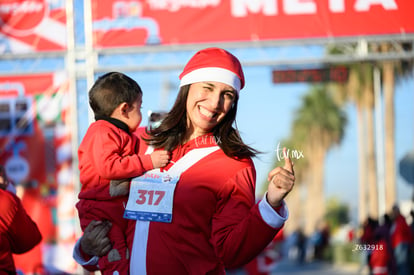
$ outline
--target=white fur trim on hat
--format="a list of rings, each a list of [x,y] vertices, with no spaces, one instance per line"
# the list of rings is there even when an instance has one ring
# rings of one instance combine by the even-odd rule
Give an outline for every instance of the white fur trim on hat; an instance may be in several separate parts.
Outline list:
[[[211,81],[220,82],[229,85],[234,88],[239,93],[241,86],[241,82],[239,78],[236,74],[229,70],[217,67],[208,67],[206,68],[202,68],[194,70],[185,75],[181,78],[180,87],[190,84],[198,82]]]

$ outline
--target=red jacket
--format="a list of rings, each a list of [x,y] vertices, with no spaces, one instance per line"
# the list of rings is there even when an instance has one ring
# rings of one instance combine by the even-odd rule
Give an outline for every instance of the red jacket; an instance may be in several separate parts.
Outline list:
[[[11,274],[16,272],[12,254],[21,254],[30,250],[38,244],[39,244],[42,238],[40,231],[35,223],[27,214],[19,198],[15,195],[7,191],[0,189],[0,200],[1,204],[0,211],[0,275],[2,271],[4,271]]]
[[[395,219],[391,229],[391,240],[392,248],[396,248],[399,244],[404,243],[409,244],[411,243],[413,239],[411,230],[406,221],[404,217],[400,214],[395,218]]]
[[[98,120],[90,125],[78,149],[81,189],[79,196],[80,199],[90,199],[105,200],[112,199],[109,194],[109,185],[110,179],[126,179],[138,176],[153,168],[150,155],[137,155],[138,149],[139,141],[135,135],[105,120]]]
[[[373,275],[388,275],[392,273],[389,269],[389,264],[392,258],[391,254],[390,253],[390,249],[385,239],[382,239],[377,242],[369,245],[374,247],[372,251],[371,255],[369,259],[369,263],[371,267]]]
[[[141,234],[139,230],[135,229],[134,246],[146,243],[146,274],[225,274],[225,268],[232,268],[242,266],[251,260],[271,242],[280,228],[272,228],[261,217],[258,204],[255,205],[255,191],[256,173],[252,159],[237,160],[227,157],[221,149],[203,158],[182,173],[174,193],[172,223],[154,222],[149,222],[148,235]],[[168,171],[173,164],[191,150],[198,148],[215,146],[213,135],[207,135],[192,140],[171,152],[171,163],[164,169]],[[140,265],[137,259],[142,259],[134,254],[134,248],[131,257],[131,273],[136,269],[132,265]],[[145,150],[142,145],[139,150]]]
[[[261,216],[269,209],[274,216],[278,214],[268,205],[261,203],[255,204],[255,188],[256,174],[253,162],[250,158],[241,160],[236,160],[225,155],[223,151],[219,149],[199,161],[182,173],[175,189],[171,223],[157,222],[137,222],[134,228],[134,243],[131,256],[131,274],[141,274],[137,271],[144,267],[147,274],[168,274],[172,275],[191,274],[225,274],[225,268],[235,268],[240,267],[250,261],[262,251],[273,239],[282,226],[287,217],[287,208],[283,204],[283,213],[269,225],[269,216]],[[215,146],[213,135],[207,135],[192,140],[172,151],[170,164],[165,168],[166,172],[181,158],[194,149]],[[79,245],[75,250],[74,256],[82,264],[87,264],[79,254]],[[146,152],[146,147],[143,142],[140,147],[140,153]]]
[[[78,196],[80,200],[76,205],[78,212],[82,231],[93,220],[109,220],[112,224],[112,228],[108,235],[116,249],[122,253],[132,244],[132,234],[127,233],[129,220],[123,218],[123,213],[128,197],[127,195],[118,196],[111,196],[110,191],[110,180],[126,180],[140,175],[153,168],[150,155],[138,155],[138,149],[139,141],[136,135],[130,133],[127,125],[118,120],[112,119],[106,120],[98,120],[90,125],[80,145],[78,150],[81,190]],[[105,266],[106,258],[100,263]],[[119,264],[123,267],[123,262]]]

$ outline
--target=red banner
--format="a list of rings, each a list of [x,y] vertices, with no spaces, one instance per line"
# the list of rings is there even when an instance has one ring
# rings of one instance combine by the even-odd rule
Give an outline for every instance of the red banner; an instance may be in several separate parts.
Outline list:
[[[351,36],[384,35],[414,33],[414,22],[412,15],[414,8],[414,1],[410,0],[234,0],[197,0],[191,1],[177,0],[92,0],[92,8],[94,43],[95,47],[102,48],[125,46],[135,46],[157,44],[177,44],[242,41],[340,37]]]
[[[74,201],[76,197],[74,183],[72,177],[72,156],[70,112],[70,100],[68,86],[68,79],[65,73],[52,73],[48,74],[40,74],[0,77],[0,164],[4,166],[8,177],[16,186],[17,194],[21,199],[26,210],[39,227],[43,237],[42,243],[29,252],[21,255],[15,255],[16,267],[25,274],[29,273],[50,274],[46,270],[51,267],[71,273],[75,271],[76,265],[71,256],[76,237],[76,224],[77,216],[74,209]]]
[[[0,53],[24,53],[48,51],[60,51],[66,49],[66,20],[65,1],[29,0],[0,0]]]

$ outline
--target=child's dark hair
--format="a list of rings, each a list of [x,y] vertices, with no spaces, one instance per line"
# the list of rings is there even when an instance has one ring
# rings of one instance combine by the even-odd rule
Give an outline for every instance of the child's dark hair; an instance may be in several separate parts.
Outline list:
[[[136,81],[124,74],[119,72],[109,72],[99,77],[89,91],[89,103],[94,113],[95,117],[110,117],[117,106],[122,103],[125,102],[132,105],[139,95],[142,95],[142,90]]]

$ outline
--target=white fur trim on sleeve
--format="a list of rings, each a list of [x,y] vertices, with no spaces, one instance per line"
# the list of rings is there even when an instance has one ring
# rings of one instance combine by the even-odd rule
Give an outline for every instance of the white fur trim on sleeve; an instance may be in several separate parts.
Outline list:
[[[82,258],[80,250],[80,238],[76,243],[73,250],[73,257],[76,262],[80,265],[97,265],[99,260],[99,257],[97,256],[92,257],[89,261],[86,261]]]

